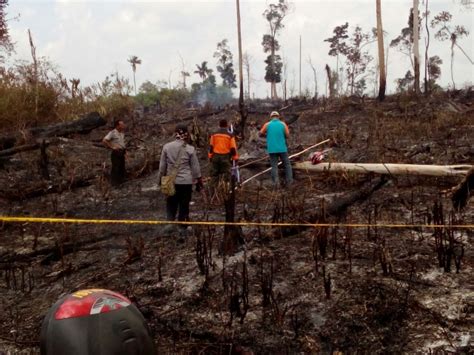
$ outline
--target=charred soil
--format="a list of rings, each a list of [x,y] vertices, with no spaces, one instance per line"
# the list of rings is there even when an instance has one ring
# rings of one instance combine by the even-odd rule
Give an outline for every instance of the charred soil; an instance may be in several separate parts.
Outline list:
[[[162,225],[2,223],[0,229],[0,353],[39,353],[39,335],[43,316],[61,295],[85,288],[107,288],[124,294],[136,304],[148,322],[159,353],[225,353],[240,354],[263,353],[405,353],[439,351],[471,354],[474,306],[473,267],[473,230],[449,226],[474,223],[474,204],[468,195],[464,208],[454,208],[451,199],[453,188],[462,182],[463,177],[386,176],[380,185],[328,215],[327,209],[345,197],[378,182],[379,176],[347,173],[309,173],[296,170],[294,184],[285,189],[273,190],[268,173],[236,190],[236,220],[251,222],[327,222],[334,226],[303,228],[244,226],[238,232],[245,242],[233,256],[221,254],[224,226],[189,226],[187,238],[164,232]],[[222,118],[236,118],[236,112],[229,108],[210,116],[185,113],[172,117],[149,115],[129,122],[129,143],[128,180],[119,188],[111,188],[107,181],[109,154],[99,143],[108,128],[98,128],[89,133],[61,138],[40,151],[35,149],[0,158],[0,215],[8,216],[55,217],[105,219],[163,220],[165,215],[164,198],[160,193],[156,176],[161,146],[172,138],[173,124],[183,118],[191,125],[193,143],[198,147],[203,175],[207,176],[206,137]],[[404,96],[390,97],[382,104],[367,100],[351,99],[293,105],[282,113],[291,119],[290,152],[295,152],[330,137],[326,161],[362,163],[474,164],[474,110],[471,90],[416,101]],[[225,213],[221,195],[211,196],[208,190],[193,193],[191,221],[224,221]],[[265,157],[263,140],[248,141],[253,131],[247,131],[239,150],[242,160]],[[267,160],[240,170],[245,179],[268,166]],[[262,125],[266,115],[254,113],[247,120]],[[391,228],[386,224],[407,224],[407,228]],[[444,224],[445,228],[425,227],[432,224]],[[379,226],[344,226],[359,223]]]

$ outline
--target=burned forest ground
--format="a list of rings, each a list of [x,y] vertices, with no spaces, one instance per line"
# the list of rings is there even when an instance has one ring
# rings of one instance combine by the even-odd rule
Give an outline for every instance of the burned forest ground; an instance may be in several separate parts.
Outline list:
[[[39,353],[39,333],[44,314],[64,294],[86,288],[105,288],[119,292],[130,298],[145,316],[159,353],[261,354],[300,353],[472,353],[474,301],[473,258],[474,230],[450,226],[474,223],[474,202],[472,197],[460,211],[452,207],[452,190],[462,182],[463,176],[438,177],[341,173],[313,173],[297,170],[293,186],[274,191],[267,173],[236,190],[236,220],[249,222],[334,223],[328,227],[297,228],[247,225],[238,230],[245,242],[234,255],[226,256],[221,251],[224,229],[221,225],[192,226],[186,239],[164,233],[162,225],[1,223],[0,229],[0,353],[22,354]],[[212,115],[183,111],[171,115],[143,114],[127,121],[130,144],[127,182],[118,189],[108,185],[109,154],[99,143],[109,128],[104,126],[84,135],[75,134],[60,138],[41,149],[23,151],[0,159],[0,214],[4,216],[54,217],[106,219],[164,220],[164,199],[158,190],[157,169],[161,146],[171,139],[175,122],[189,122],[199,154],[204,177],[208,175],[206,147],[207,134],[221,118],[235,119],[239,115],[230,108]],[[467,90],[416,101],[406,96],[389,97],[382,105],[370,100],[349,99],[312,103],[295,102],[281,112],[291,125],[290,154],[330,137],[326,161],[362,163],[474,164],[474,92]],[[224,221],[225,213],[222,201],[206,192],[193,194],[191,221]],[[241,163],[265,156],[263,140],[249,142],[250,130],[240,144]],[[279,107],[260,104],[250,108],[248,120],[262,126],[268,112]],[[327,207],[368,187],[368,192],[327,214]],[[267,160],[240,170],[244,179],[268,167]],[[344,224],[369,224],[378,226],[351,227]],[[444,224],[445,228],[428,228],[429,224]],[[412,225],[395,229],[385,224]]]

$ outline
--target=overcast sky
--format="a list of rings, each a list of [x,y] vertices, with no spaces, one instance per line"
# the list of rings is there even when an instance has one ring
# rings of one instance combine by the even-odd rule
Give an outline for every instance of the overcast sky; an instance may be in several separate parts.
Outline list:
[[[196,68],[195,64],[205,61],[216,71],[214,53],[217,42],[227,38],[234,56],[234,64],[237,70],[237,38],[235,0],[193,1],[176,0],[172,1],[151,0],[147,1],[76,0],[48,1],[37,0],[31,1],[11,0],[7,9],[9,19],[20,13],[19,19],[9,21],[11,36],[16,45],[16,53],[12,59],[30,59],[27,30],[31,29],[37,49],[37,55],[46,57],[58,66],[60,71],[68,78],[80,78],[83,86],[103,80],[106,75],[116,71],[133,81],[131,68],[127,60],[132,55],[138,56],[143,62],[137,69],[137,86],[147,80],[154,82],[161,80],[170,81],[172,86],[177,86],[180,80],[181,63],[180,54],[191,74]],[[330,37],[335,26],[349,22],[350,30],[357,24],[367,31],[376,26],[375,11],[375,1],[359,0],[304,1],[293,0],[290,12],[284,21],[285,27],[278,38],[282,48],[282,56],[287,64],[287,88],[297,94],[299,85],[298,71],[299,65],[299,36],[302,35],[302,88],[314,89],[314,79],[308,60],[309,56],[317,70],[320,94],[324,94],[326,81],[324,71],[325,63],[335,67],[335,59],[327,55],[330,46],[323,39]],[[269,95],[269,84],[264,81],[264,61],[266,57],[261,47],[262,35],[268,32],[268,25],[262,15],[268,4],[276,1],[253,1],[241,1],[243,51],[251,55],[251,91],[257,98]],[[444,9],[452,13],[454,24],[463,24],[471,34],[458,42],[469,56],[474,59],[473,49],[474,37],[473,31],[474,11],[467,10],[458,4],[459,0],[430,0],[431,18]],[[411,0],[382,0],[383,22],[387,45],[406,26]],[[404,75],[411,65],[407,56],[390,49],[388,63],[388,89],[392,92],[395,88],[394,80]],[[455,48],[454,67],[454,76],[457,87],[474,82],[474,67],[459,50]],[[450,43],[434,40],[432,35],[430,55],[439,55],[443,60],[441,84],[445,86],[450,85]],[[376,42],[370,48],[374,56],[373,65],[376,61]],[[199,81],[198,75],[193,74],[188,82]],[[371,83],[368,92],[373,93]]]

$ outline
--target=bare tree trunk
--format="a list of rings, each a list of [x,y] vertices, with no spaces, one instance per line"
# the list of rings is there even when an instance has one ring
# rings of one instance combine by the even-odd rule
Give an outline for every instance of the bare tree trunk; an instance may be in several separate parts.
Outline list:
[[[249,99],[251,98],[250,87],[250,61],[251,59],[248,53],[246,52],[243,57],[243,64],[245,67],[245,68],[247,75],[247,98]]]
[[[36,48],[34,45],[31,33],[31,32],[28,28],[29,41],[34,68],[34,72],[35,94],[35,123],[39,122],[38,121],[38,110],[39,96],[38,69],[38,65],[36,55]]]
[[[329,93],[329,97],[332,98],[334,97],[334,89],[332,83],[331,71],[329,66],[327,64],[325,68],[326,70],[328,82]]]
[[[420,91],[420,79],[419,44],[419,0],[413,0],[413,38],[414,44],[413,42],[414,54],[414,89],[416,94],[418,95]]]
[[[274,45],[275,41],[275,37],[273,34],[273,42],[271,54],[271,60],[272,72],[274,76],[275,74],[275,50]],[[271,98],[273,99],[277,99],[276,81],[273,79],[271,82]]]
[[[314,94],[314,98],[317,99],[318,95],[317,79],[317,75],[316,70],[312,63],[311,58],[310,56],[308,59],[309,66],[310,65],[313,72],[314,81],[315,89]]]
[[[429,15],[428,12],[428,0],[425,0],[425,17],[426,15],[425,21],[425,25],[426,29],[427,37],[425,48],[425,62],[424,69],[425,73],[424,82],[424,87],[425,95],[429,95],[429,90],[428,69],[428,63],[429,59],[428,52],[430,41],[430,36],[428,20]]]
[[[454,43],[455,43],[452,39],[451,52],[451,64],[450,62],[451,77],[453,85],[453,89],[455,90],[455,84],[453,72],[453,68],[454,52]]]
[[[186,89],[186,73],[184,60],[180,53],[178,51],[179,58],[180,56],[181,65],[182,69],[181,72],[183,83],[183,89]]]
[[[241,117],[240,127],[243,140],[246,117],[243,94],[243,66],[242,53],[241,32],[240,9],[240,4],[239,0],[236,0],[237,16],[238,39],[239,61],[239,106]],[[238,228],[235,226],[225,225],[224,230],[224,238],[222,244],[222,253],[225,255],[231,255],[236,254],[239,243],[239,237]],[[224,200],[225,208],[225,222],[235,222],[235,177],[231,175],[230,188],[230,193],[226,193],[226,196]]]
[[[243,74],[243,63],[242,48],[241,29],[240,8],[240,4],[239,0],[236,0],[237,14],[238,43],[239,61],[239,109],[241,117],[240,129],[242,140],[244,139],[244,135],[247,116],[245,109],[244,103]]]
[[[379,75],[380,73],[378,101],[383,101],[385,97],[386,83],[385,63],[384,46],[383,29],[382,25],[381,8],[381,0],[376,0],[376,5],[377,27],[378,53],[379,61]]]
[[[300,34],[299,43],[299,95],[300,99],[302,95],[301,86],[301,64],[302,46],[302,38]]]
[[[137,95],[136,84],[136,72],[137,71],[133,70],[133,76],[134,84],[134,88],[135,96]]]

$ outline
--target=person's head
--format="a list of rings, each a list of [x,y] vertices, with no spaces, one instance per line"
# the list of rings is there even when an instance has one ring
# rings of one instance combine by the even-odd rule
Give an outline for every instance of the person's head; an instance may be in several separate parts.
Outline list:
[[[119,132],[123,132],[124,131],[126,126],[123,120],[119,119],[114,122],[114,128],[118,130]]]
[[[278,119],[280,118],[280,114],[276,111],[272,111],[274,112],[271,112],[270,117],[272,119],[276,118]]]
[[[188,130],[186,125],[184,124],[178,124],[175,129],[175,135],[177,139],[186,139],[188,136]]]
[[[219,127],[222,128],[227,128],[228,126],[228,121],[225,119],[221,119],[219,122]]]

